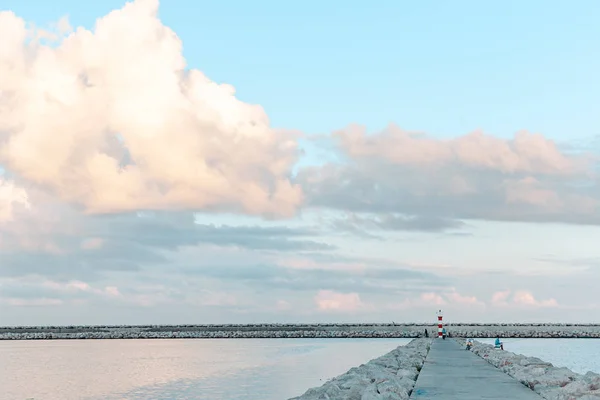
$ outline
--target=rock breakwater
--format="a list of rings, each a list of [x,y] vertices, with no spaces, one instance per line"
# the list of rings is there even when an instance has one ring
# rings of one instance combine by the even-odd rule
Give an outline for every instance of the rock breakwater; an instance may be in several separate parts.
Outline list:
[[[12,327],[0,327],[0,340],[38,340],[61,339],[163,339],[204,338],[208,339],[275,338],[416,338],[423,336],[426,328],[432,336],[437,332],[437,326],[420,324],[254,324],[250,325],[154,325],[132,326],[54,326],[38,327],[34,326]],[[600,338],[600,325],[542,324],[446,324],[446,328],[453,337],[489,338],[499,335],[505,338]]]
[[[289,400],[351,400],[355,399],[368,400],[407,400],[410,396],[431,344],[431,339],[416,339],[405,345],[398,348],[378,358],[372,360],[358,367],[354,367],[347,372],[331,380],[319,387],[310,389],[302,395]]]
[[[537,393],[546,400],[600,400],[600,374],[589,372],[584,375],[578,374],[566,368],[555,367],[551,364],[535,357],[528,357],[523,355],[497,349],[490,345],[475,341],[471,351],[488,361],[488,362],[522,383]]]
[[[455,337],[490,338],[499,336],[506,338],[600,338],[600,325],[594,325],[545,324],[529,325],[489,324],[491,325],[446,325],[447,329],[450,334]]]

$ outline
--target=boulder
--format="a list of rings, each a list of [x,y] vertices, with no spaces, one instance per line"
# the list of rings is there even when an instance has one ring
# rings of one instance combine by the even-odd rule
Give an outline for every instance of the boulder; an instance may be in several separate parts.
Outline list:
[[[319,387],[309,389],[305,394],[289,400],[321,400],[325,399],[346,400],[408,400],[425,359],[432,341],[431,339],[415,339],[405,346],[401,346],[391,352],[358,367],[354,367],[347,372],[331,380]]]
[[[519,381],[537,393],[546,400],[583,400],[600,399],[600,375],[592,372],[582,375],[562,367],[556,367],[552,364],[535,357],[529,357],[507,351],[495,349],[494,346],[475,341],[471,351]]]

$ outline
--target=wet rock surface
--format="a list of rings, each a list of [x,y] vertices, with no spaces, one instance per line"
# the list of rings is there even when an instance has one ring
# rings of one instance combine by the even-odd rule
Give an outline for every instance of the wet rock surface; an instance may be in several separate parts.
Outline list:
[[[583,400],[600,399],[600,374],[589,372],[584,375],[578,374],[566,368],[556,367],[552,364],[535,357],[530,357],[494,348],[494,346],[475,341],[471,351],[531,389],[547,400]]]
[[[310,389],[302,395],[291,400],[384,400],[405,400],[409,398],[419,373],[422,367],[431,343],[432,339],[415,339],[408,344],[400,347],[378,358],[372,360],[358,367],[354,367],[347,372],[331,380],[319,387]]]
[[[433,337],[437,332],[437,325],[409,324],[263,324],[241,325],[155,325],[133,326],[54,326],[38,327],[34,326],[16,327],[0,327],[0,340],[99,339],[149,339],[206,338],[210,339],[223,338],[397,338],[417,338],[423,336],[426,328]],[[507,338],[600,338],[600,325],[544,324],[446,324],[447,331],[454,337],[465,337],[482,338],[500,336]]]

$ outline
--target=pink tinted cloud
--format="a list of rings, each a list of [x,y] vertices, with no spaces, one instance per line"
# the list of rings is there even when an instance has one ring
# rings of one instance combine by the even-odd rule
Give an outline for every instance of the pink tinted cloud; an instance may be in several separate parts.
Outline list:
[[[497,291],[492,296],[492,305],[499,307],[506,307],[510,306],[515,307],[526,307],[541,308],[558,307],[559,305],[557,301],[553,298],[542,300],[538,300],[530,291],[520,290],[513,293],[511,290]]]
[[[501,139],[481,132],[474,132],[457,138],[443,140],[432,138],[420,133],[408,132],[392,124],[378,134],[369,134],[364,126],[353,125],[336,133],[342,147],[349,155],[357,157],[382,157],[388,161],[396,164],[443,167],[449,164],[459,164],[468,167],[495,170],[507,173],[521,172],[565,175],[581,171],[585,164],[583,159],[569,156],[561,152],[554,142],[541,135],[523,131],[517,133],[512,140]]]
[[[121,295],[121,294],[118,288],[114,286],[109,286],[105,287],[104,291],[108,296],[115,297],[120,297]]]
[[[508,305],[508,299],[510,295],[510,290],[507,290],[503,291],[499,291],[495,292],[492,296],[492,300],[491,301],[493,306],[503,306]]]
[[[542,184],[533,177],[529,177],[516,181],[507,181],[505,184],[505,199],[508,204],[515,204],[517,203],[526,204],[558,210],[565,205],[563,201],[555,190],[544,188]]]
[[[385,308],[392,310],[407,310],[405,309],[440,307],[452,308],[470,306],[485,307],[485,303],[474,296],[464,295],[454,290],[448,293],[425,292],[420,294],[415,297],[405,299],[402,301],[395,303],[388,304]]]
[[[420,295],[419,299],[421,304],[433,305],[438,306],[446,305],[447,304],[445,299],[440,295],[436,293],[432,292],[428,292]]]
[[[552,298],[544,300],[538,300],[534,297],[532,293],[527,291],[517,291],[513,296],[513,303],[517,305],[529,306],[538,307],[557,307],[558,305],[557,301]]]
[[[485,303],[474,296],[462,295],[455,291],[452,292],[445,295],[448,300],[449,304],[455,304],[461,306],[472,306],[485,307]]]
[[[585,182],[596,177],[592,155],[567,153],[553,141],[539,134],[518,131],[511,140],[477,132],[450,139],[440,139],[417,133],[407,132],[393,125],[379,132],[367,132],[366,128],[354,125],[335,133],[339,151],[348,159],[349,163],[330,163],[320,167],[305,168],[298,173],[307,193],[315,202],[335,208],[348,210],[356,207],[354,199],[361,198],[361,209],[372,213],[391,212],[409,215],[420,215],[434,209],[441,217],[490,220],[541,221],[560,221],[580,223],[599,223],[595,211],[600,203],[595,193],[570,183]],[[377,190],[367,190],[367,186],[381,188]],[[405,195],[394,198],[394,192]]]
[[[365,307],[358,293],[341,293],[329,290],[320,290],[314,298],[314,301],[319,311],[334,312],[352,312],[361,310]]]

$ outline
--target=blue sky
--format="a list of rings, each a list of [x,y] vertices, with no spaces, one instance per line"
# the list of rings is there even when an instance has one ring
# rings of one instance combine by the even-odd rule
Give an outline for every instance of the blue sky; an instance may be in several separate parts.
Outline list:
[[[596,23],[600,5],[595,0],[579,1],[571,5],[557,1],[507,1],[496,4],[466,1],[434,5],[415,2],[379,1],[375,3],[331,1],[327,2],[309,1],[294,5],[273,1],[243,2],[239,1],[205,2],[173,0],[161,3],[160,14],[164,23],[174,29],[184,44],[184,53],[190,67],[202,70],[213,80],[234,85],[241,100],[263,105],[275,126],[299,129],[311,133],[326,133],[352,122],[364,124],[374,131],[394,121],[409,130],[424,131],[437,136],[459,136],[476,128],[506,138],[522,128],[560,140],[591,137],[598,135],[597,120],[600,58],[595,50],[600,29]],[[42,25],[68,14],[73,26],[92,27],[96,19],[123,5],[123,1],[103,1],[92,4],[61,0],[54,2],[4,0],[3,9],[13,10],[25,19]]]
[[[0,305],[13,323],[178,322],[193,319],[221,322],[296,320],[425,320],[428,308],[446,307],[456,320],[589,319],[591,280],[598,278],[600,257],[594,242],[600,225],[595,158],[600,92],[598,44],[600,4],[590,0],[569,5],[556,1],[507,1],[495,4],[468,1],[431,5],[414,2],[305,2],[291,5],[273,1],[237,2],[196,2],[173,0],[160,3],[159,22],[138,11],[106,16],[102,39],[87,39],[81,29],[51,45],[52,59],[39,46],[0,83],[0,91],[25,99],[46,91],[70,106],[58,112],[48,102],[29,109],[6,98],[6,113],[0,113],[0,163],[7,172],[0,188],[0,229],[4,229],[4,262],[0,269]],[[72,28],[93,29],[96,19],[125,6],[121,0],[89,4],[60,0],[53,2],[4,0],[1,8],[42,29],[66,15]],[[167,25],[180,39],[187,70],[201,70],[211,81],[233,85],[237,100],[206,82],[186,80],[180,87],[195,87],[200,98],[188,93],[184,104],[170,89],[172,70],[181,64],[177,42],[162,30]],[[100,96],[66,87],[83,75],[104,93]],[[152,209],[153,231],[144,230],[136,211]],[[45,252],[54,254],[48,268],[27,268]],[[120,143],[101,144],[99,137],[118,130]],[[117,316],[108,311],[116,304],[128,304]],[[117,171],[108,159],[125,164],[126,174]],[[589,155],[570,155],[569,145]],[[167,311],[175,305],[182,311],[176,317]],[[239,144],[239,131],[251,139]],[[8,53],[2,62],[19,58]],[[303,154],[288,150],[296,144]]]

